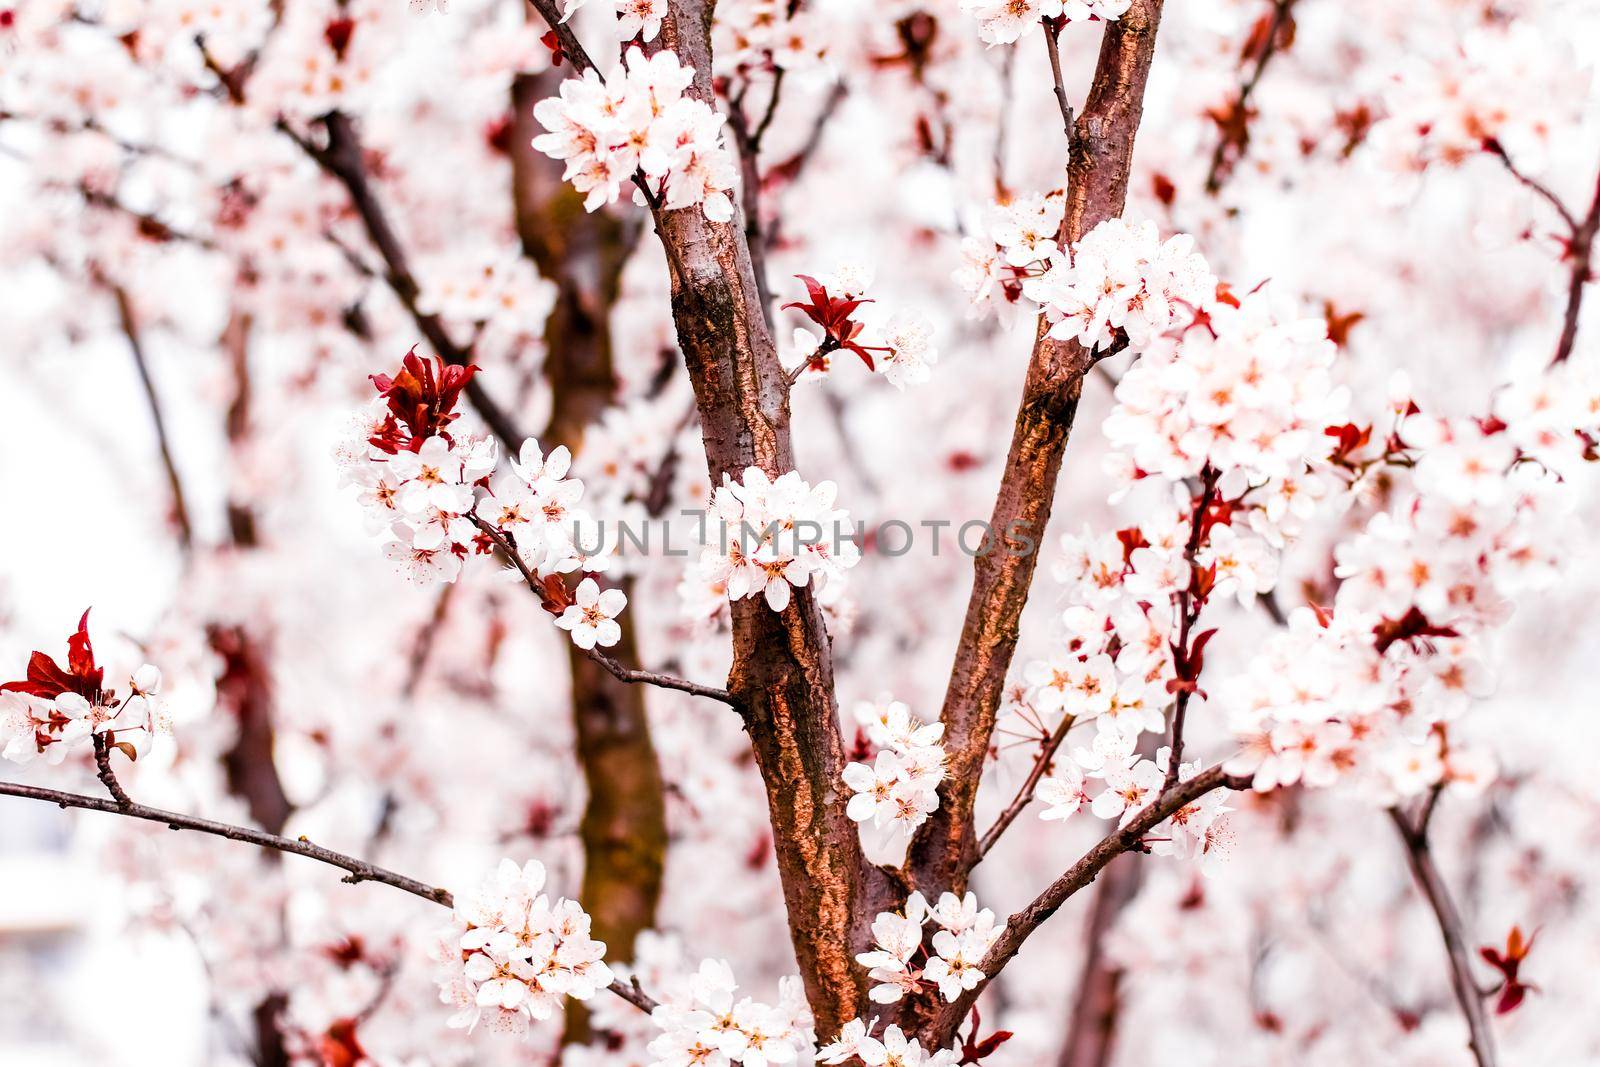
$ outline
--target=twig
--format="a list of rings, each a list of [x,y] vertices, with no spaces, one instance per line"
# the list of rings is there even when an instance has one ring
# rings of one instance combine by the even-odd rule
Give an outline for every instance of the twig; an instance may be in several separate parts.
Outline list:
[[[91,206],[125,215],[135,223],[141,236],[154,242],[181,241],[211,251],[217,250],[216,244],[210,239],[168,224],[154,214],[130,207],[114,195],[100,191],[87,184],[80,184],[75,187],[85,202]]]
[[[774,120],[779,103],[786,74],[786,68],[779,67],[774,77],[768,102],[762,117],[750,137],[750,144],[757,153],[762,146],[765,135]]]
[[[1553,207],[1568,229],[1565,258],[1572,260],[1562,329],[1551,366],[1565,362],[1571,355],[1575,344],[1585,286],[1592,280],[1591,259],[1596,238],[1600,233],[1600,176],[1597,176],[1596,191],[1587,212],[1581,221],[1554,192],[1519,169],[1498,140],[1491,137],[1484,142],[1484,149],[1498,158],[1513,177]]]
[[[1248,122],[1244,113],[1253,94],[1278,46],[1278,40],[1296,0],[1274,0],[1274,10],[1261,51],[1251,74],[1241,87],[1235,106],[1240,114],[1239,122]],[[1230,141],[1225,130],[1220,137],[1212,155],[1205,185],[1207,193],[1214,196],[1218,193],[1229,175],[1242,159],[1246,150],[1246,143],[1239,144],[1239,155],[1231,160],[1226,159]]]
[[[1035,788],[1050,766],[1051,762],[1076,720],[1075,716],[1069,714],[1044,741],[1042,749],[1028,775],[1015,797],[980,840],[977,849],[979,859],[984,858],[1003,834],[1032,800]]]
[[[369,863],[319,846],[302,837],[293,839],[242,826],[236,826],[198,817],[151,807],[130,801],[124,803],[11,782],[0,782],[0,794],[54,803],[61,807],[100,811],[167,825],[172,830],[190,830],[313,859],[348,871],[343,881],[353,884],[366,881],[380,882],[447,907],[454,906],[450,893]]]
[[[622,682],[636,684],[649,684],[719,701],[739,710],[743,708],[742,702],[726,690],[703,685],[662,673],[627,668],[596,647],[584,650],[586,655]],[[538,578],[522,559],[503,532],[473,512],[466,516],[495,543],[518,571],[530,589],[543,600],[544,590]]]
[[[1205,530],[1205,516],[1214,498],[1217,479],[1216,471],[1208,466],[1202,475],[1202,490],[1196,506],[1189,537],[1185,550],[1185,559],[1189,568],[1188,583],[1179,595],[1180,627],[1177,648],[1187,660],[1192,655],[1191,642],[1192,628],[1202,606],[1195,603],[1194,589],[1196,556]],[[1174,703],[1168,764],[1163,789],[1171,789],[1177,780],[1182,760],[1186,711],[1197,678],[1191,676],[1183,679],[1189,684],[1178,690]]]
[[[1569,251],[1572,264],[1562,331],[1552,365],[1560,364],[1569,358],[1575,345],[1584,288],[1592,279],[1590,264],[1597,233],[1600,233],[1600,177],[1597,177],[1596,190],[1588,212],[1581,224],[1574,229]]]
[[[1075,139],[1074,128],[1074,114],[1065,89],[1059,45],[1059,36],[1063,24],[1057,20],[1044,19],[1043,34],[1047,50],[1052,74],[1054,91],[1063,120],[1068,149],[1069,161]]]
[[[351,884],[366,882],[382,883],[445,907],[453,907],[453,897],[449,892],[356,858],[319,846],[302,837],[292,839],[245,827],[227,824],[131,802],[121,806],[117,802],[73,793],[9,782],[0,782],[0,794],[55,804],[62,809],[73,808],[110,813],[166,825],[174,831],[189,830],[308,858],[345,870],[344,882]],[[637,979],[628,984],[615,980],[607,988],[612,992],[647,1013],[659,1005],[639,987]]]
[[[1404,813],[1397,808],[1389,808],[1388,812],[1405,848],[1408,863],[1416,883],[1436,917],[1444,942],[1449,964],[1452,989],[1468,1028],[1470,1045],[1478,1067],[1494,1067],[1495,1057],[1492,1034],[1481,991],[1472,977],[1470,959],[1461,918],[1433,860],[1425,830],[1413,825]]]
[[[186,550],[192,546],[193,531],[181,480],[170,444],[162,409],[144,352],[136,315],[129,295],[125,288],[102,277],[114,298],[121,328],[128,342],[145,394],[156,433],[159,449],[172,497],[173,517],[178,526],[181,545]]]
[[[1184,807],[1217,788],[1242,789],[1248,787],[1251,778],[1227,775],[1219,765],[1164,791],[1123,826],[1105,837],[1026,907],[1008,918],[1004,930],[978,967],[986,977],[941,1011],[925,1034],[936,1047],[945,1044],[956,1031],[990,981],[1017,955],[1027,938],[1077,892],[1090,884],[1115,857],[1135,849],[1148,831]]]
[[[1485,150],[1500,160],[1508,172],[1520,183],[1534,192],[1554,208],[1570,231],[1577,231],[1580,224],[1562,200],[1544,184],[1529,176],[1518,168],[1501,143],[1496,139],[1491,138],[1484,143]]]

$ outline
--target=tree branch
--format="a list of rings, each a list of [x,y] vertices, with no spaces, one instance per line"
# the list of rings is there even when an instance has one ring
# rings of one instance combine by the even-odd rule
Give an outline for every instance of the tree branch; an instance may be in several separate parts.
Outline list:
[[[405,251],[371,183],[365,164],[364,150],[350,118],[337,110],[321,119],[327,134],[327,144],[319,147],[280,116],[274,124],[328,174],[344,186],[370,240],[385,264],[384,280],[433,349],[447,363],[464,366],[472,361],[471,346],[458,345],[450,336],[438,314],[421,312],[416,303],[421,290],[409,266]],[[477,378],[468,381],[465,391],[470,403],[508,452],[516,453],[526,436],[503,409],[490,398]]]
[[[1041,319],[1032,352],[1007,461],[990,522],[996,541],[991,551],[974,559],[974,583],[942,711],[950,767],[940,808],[919,830],[907,858],[913,883],[926,894],[961,890],[978,855],[973,810],[1005,681],[1017,643],[1020,620],[1037,562],[1037,550],[1048,523],[1060,469],[1086,373],[1097,357],[1078,344],[1051,339]],[[1107,23],[1093,85],[1074,126],[1074,146],[1068,166],[1067,204],[1058,243],[1068,247],[1099,223],[1120,213],[1125,202],[1131,157],[1162,9],[1162,0],[1137,0],[1119,21]]]
[[[342,881],[351,884],[366,882],[382,883],[448,908],[453,906],[453,897],[449,892],[359,859],[316,845],[304,837],[289,838],[257,830],[147,806],[129,801],[125,806],[114,801],[46,788],[0,781],[0,794],[54,804],[63,809],[72,808],[109,813],[166,825],[174,831],[189,830],[315,860],[347,871]],[[635,980],[627,985],[616,979],[607,987],[610,991],[647,1013],[659,1005],[643,991]]]
[[[1571,355],[1575,344],[1585,286],[1593,279],[1591,266],[1594,244],[1600,232],[1600,175],[1596,175],[1596,189],[1588,210],[1581,221],[1554,192],[1519,169],[1498,140],[1491,138],[1484,141],[1484,149],[1500,160],[1506,169],[1516,180],[1548,203],[1557,213],[1567,227],[1565,258],[1571,261],[1563,325],[1551,366],[1565,362]]]
[[[1184,807],[1217,788],[1240,789],[1249,787],[1250,778],[1229,775],[1218,765],[1168,789],[1123,826],[1102,839],[1023,910],[1009,916],[1004,929],[979,966],[984,976],[980,983],[940,1010],[927,1034],[935,1048],[947,1044],[986,987],[1017,954],[1026,940],[1074,894],[1091,883],[1114,858],[1137,848],[1146,833]]]
[[[454,906],[450,893],[359,859],[326,849],[302,837],[292,839],[258,830],[151,807],[130,801],[124,803],[11,782],[0,782],[0,794],[53,803],[62,808],[74,808],[112,813],[146,821],[165,824],[172,830],[189,830],[308,858],[348,871],[343,881],[353,884],[367,881],[383,883],[447,907]]]
[[[1413,878],[1434,914],[1442,935],[1448,959],[1452,989],[1468,1029],[1470,1046],[1479,1067],[1493,1067],[1496,1061],[1492,1034],[1482,992],[1473,978],[1464,925],[1440,873],[1434,863],[1425,830],[1414,825],[1399,808],[1389,808],[1388,814],[1400,837]],[[1431,814],[1431,803],[1426,810]]]
[[[158,446],[172,499],[172,516],[178,527],[181,546],[187,550],[193,545],[193,530],[181,481],[171,447],[161,404],[155,388],[143,347],[137,317],[129,294],[121,285],[105,280],[115,302],[120,326],[128,342],[145,395],[156,433]]]
[[[1052,74],[1054,92],[1064,123],[1064,130],[1067,141],[1069,161],[1074,137],[1074,120],[1073,113],[1064,84],[1059,45],[1059,34],[1064,24],[1057,20],[1045,19],[1043,23],[1043,34],[1048,54],[1048,58]]]
[[[1561,364],[1570,357],[1575,345],[1581,308],[1585,286],[1592,280],[1591,259],[1597,234],[1600,230],[1600,177],[1597,177],[1596,189],[1589,209],[1581,224],[1574,228],[1568,252],[1572,262],[1563,327],[1551,365]]]
[[[584,651],[589,658],[602,666],[617,679],[628,683],[647,684],[716,700],[742,711],[744,703],[729,691],[703,685],[661,673],[627,668],[596,647]],[[543,598],[544,590],[538,578],[522,559],[514,547],[499,529],[475,513],[466,516],[496,544],[516,569],[533,592]]]

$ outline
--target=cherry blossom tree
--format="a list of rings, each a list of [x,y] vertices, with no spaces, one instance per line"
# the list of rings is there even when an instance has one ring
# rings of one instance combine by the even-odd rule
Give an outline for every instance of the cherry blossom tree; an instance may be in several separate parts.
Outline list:
[[[1587,686],[1598,572],[1582,550],[1600,447],[1600,353],[1590,291],[1600,222],[1600,103],[1590,69],[1600,13],[1578,0],[1190,0],[296,0],[25,0],[0,9],[0,138],[10,422],[0,472],[13,503],[0,605],[0,794],[17,828],[83,810],[61,827],[114,897],[72,921],[117,932],[91,970],[161,944],[204,992],[205,1011],[173,1003],[113,1027],[80,987],[1,1027],[60,1026],[60,1062],[173,1062],[177,1031],[202,1034],[207,1064],[991,1065],[1241,1062],[1473,1064],[1600,1057],[1585,969],[1600,941]],[[0,969],[48,987],[51,962],[0,942]]]

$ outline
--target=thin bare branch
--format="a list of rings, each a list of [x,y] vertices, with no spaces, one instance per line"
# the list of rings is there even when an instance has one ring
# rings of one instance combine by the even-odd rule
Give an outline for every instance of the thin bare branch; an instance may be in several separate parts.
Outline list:
[[[1404,846],[1407,860],[1416,883],[1434,914],[1442,935],[1448,959],[1452,989],[1469,1031],[1469,1042],[1478,1067],[1493,1067],[1496,1062],[1492,1033],[1482,991],[1472,976],[1471,961],[1463,922],[1451,896],[1433,860],[1426,832],[1413,824],[1399,808],[1389,808],[1388,814]],[[1426,811],[1431,814],[1431,803]]]
[[[1074,140],[1074,115],[1064,84],[1059,44],[1059,35],[1064,24],[1058,20],[1044,19],[1043,33],[1053,80],[1053,88],[1063,120],[1069,158]]]
[[[1247,124],[1249,103],[1271,60],[1279,49],[1279,45],[1296,0],[1273,0],[1273,11],[1251,73],[1242,85],[1233,105],[1237,123]],[[1241,132],[1237,141],[1231,139],[1224,128],[1213,151],[1205,185],[1208,194],[1215,196],[1242,159],[1248,146],[1247,133]],[[1237,147],[1237,154],[1229,158],[1229,147]],[[1241,125],[1241,131],[1247,131],[1247,125]]]
[[[980,840],[977,849],[979,859],[984,858],[1032,799],[1037,784],[1048,771],[1055,754],[1059,749],[1076,720],[1074,715],[1065,715],[1054,731],[1044,740],[1042,749],[1028,775],[1015,797]]]
[[[1591,263],[1596,238],[1600,231],[1600,177],[1597,177],[1595,193],[1588,211],[1581,224],[1574,229],[1568,252],[1571,264],[1567,299],[1562,331],[1552,365],[1559,364],[1570,358],[1575,345],[1583,297],[1585,288],[1593,278]]]
[[[131,801],[125,803],[17,783],[0,782],[0,794],[54,803],[60,807],[106,812],[165,825],[174,830],[189,830],[308,858],[348,871],[343,880],[348,883],[379,882],[448,907],[454,904],[450,893],[359,859],[319,846],[302,837],[292,839],[258,830],[151,807]]]
[[[172,516],[178,528],[181,546],[186,550],[192,546],[193,531],[182,483],[170,443],[162,408],[145,355],[136,313],[127,290],[120,285],[106,281],[115,301],[120,326],[128,342],[145,395],[156,433],[159,451],[167,479],[172,500]]]
[[[743,704],[736,696],[725,690],[703,685],[662,673],[627,668],[596,647],[585,650],[585,654],[622,682],[637,684],[647,684],[719,701],[739,710],[743,710]],[[527,565],[503,533],[492,524],[473,513],[467,517],[497,545],[535,594],[544,597],[544,588],[538,577]]]
[[[188,830],[315,860],[347,871],[342,881],[351,884],[366,882],[382,883],[445,907],[453,907],[453,897],[449,892],[368,862],[315,844],[304,837],[288,838],[258,830],[151,807],[130,801],[126,804],[85,795],[9,782],[0,782],[0,794],[54,804],[63,809],[73,808],[108,813],[165,825],[175,831]],[[651,1012],[659,1004],[640,988],[636,980],[628,984],[616,979],[607,987],[611,992],[646,1012]]]
[[[530,5],[539,13],[555,35],[562,52],[573,64],[580,74],[588,70],[598,70],[597,65],[577,37],[569,22],[564,22],[555,0],[529,0]]]
[[[410,268],[407,255],[370,180],[365,161],[365,152],[350,118],[337,110],[322,118],[328,142],[320,147],[294,128],[281,115],[274,124],[330,176],[343,184],[370,240],[385,265],[384,280],[439,357],[454,365],[468,365],[472,360],[471,346],[458,344],[449,334],[438,314],[422,312],[417,303],[421,289]],[[488,427],[510,453],[516,452],[527,435],[520,430],[513,419],[490,397],[476,377],[467,383],[465,395]]]
[[[1485,150],[1499,159],[1509,173],[1519,182],[1548,203],[1559,214],[1569,231],[1576,232],[1580,224],[1562,200],[1544,184],[1529,176],[1518,167],[1498,140],[1490,139],[1484,145]]]

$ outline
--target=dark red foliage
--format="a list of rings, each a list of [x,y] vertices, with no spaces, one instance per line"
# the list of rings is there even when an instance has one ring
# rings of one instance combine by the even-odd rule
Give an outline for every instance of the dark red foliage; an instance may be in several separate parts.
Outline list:
[[[491,149],[503,155],[510,155],[513,139],[515,133],[513,117],[508,113],[496,118],[489,123],[485,130],[485,140]]]
[[[371,379],[380,394],[388,400],[389,415],[382,428],[369,439],[370,445],[392,454],[402,450],[417,451],[428,437],[441,434],[460,414],[454,410],[462,391],[479,369],[475,366],[449,365],[438,359],[430,360],[417,356],[414,348],[404,357],[402,370],[397,376],[373,375]],[[406,430],[406,436],[401,435],[401,426]]]
[[[326,24],[323,35],[326,42],[332,50],[338,60],[342,61],[348,49],[356,25],[353,19],[347,16],[333,19]]]
[[[1372,429],[1370,425],[1364,427],[1351,423],[1340,426],[1325,427],[1324,434],[1335,439],[1337,443],[1335,450],[1329,457],[1331,462],[1345,466],[1353,466],[1353,454],[1370,442]]]
[[[1140,528],[1136,526],[1117,531],[1116,535],[1122,546],[1125,566],[1131,566],[1131,553],[1139,548],[1149,547],[1149,543]]]
[[[550,50],[552,67],[560,67],[567,57],[557,34],[553,29],[540,37],[541,43]]]
[[[1455,637],[1460,635],[1452,627],[1433,625],[1414,604],[1398,619],[1384,618],[1374,629],[1376,650],[1381,654],[1396,642],[1414,642],[1429,637]]]
[[[1175,694],[1182,692],[1198,693],[1204,698],[1204,692],[1198,689],[1198,679],[1203,670],[1203,659],[1206,646],[1217,631],[1212,629],[1199,634],[1193,641],[1191,649],[1187,653],[1175,643],[1171,646],[1174,657],[1175,677],[1167,682],[1167,692]],[[1208,568],[1213,583],[1215,574],[1214,568]],[[1197,583],[1202,570],[1196,568]]]
[[[1536,934],[1525,938],[1519,926],[1514,925],[1509,932],[1504,951],[1499,950],[1492,946],[1484,946],[1479,949],[1480,956],[1503,977],[1495,1007],[1496,1014],[1507,1014],[1521,1005],[1528,991],[1537,991],[1536,987],[1519,979],[1520,966],[1531,950]]]
[[[68,637],[67,668],[63,668],[43,652],[34,651],[29,661],[25,679],[0,684],[0,692],[11,691],[51,700],[66,692],[77,693],[93,704],[102,700],[103,669],[96,665],[87,627],[89,611],[85,610],[81,618],[76,632]]]
[[[318,1052],[323,1067],[350,1067],[366,1061],[367,1055],[357,1036],[358,1021],[354,1018],[345,1018],[334,1021],[320,1039]]]
[[[784,309],[800,310],[825,331],[825,343],[819,349],[819,355],[836,350],[847,350],[853,352],[871,369],[876,369],[871,352],[887,352],[887,348],[862,346],[854,340],[862,332],[862,325],[851,320],[854,313],[863,303],[871,302],[863,299],[844,299],[830,295],[822,284],[810,276],[796,275],[807,287],[810,303],[793,302],[783,305]]]
[[[1014,1036],[1011,1031],[1000,1030],[980,1039],[981,1015],[975,1006],[972,1013],[970,1030],[963,1040],[961,1059],[963,1063],[976,1063],[990,1056],[1002,1045]]]

